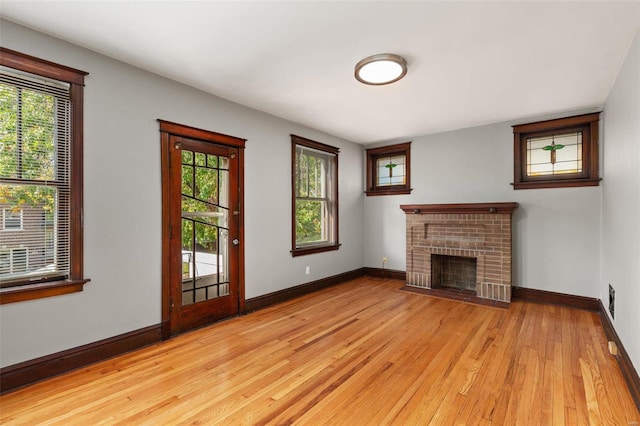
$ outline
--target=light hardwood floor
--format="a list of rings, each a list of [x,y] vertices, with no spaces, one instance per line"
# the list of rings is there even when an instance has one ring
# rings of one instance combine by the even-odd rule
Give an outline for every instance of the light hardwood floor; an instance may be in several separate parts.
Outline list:
[[[482,424],[511,425],[582,425],[593,424],[636,425],[640,419],[614,358],[608,354],[606,339],[597,314],[587,311],[515,301],[508,310],[445,300],[399,290],[402,281],[362,278],[291,301],[176,337],[171,340],[52,379],[0,397],[0,424],[61,424],[65,425],[132,424],[164,425],[189,424],[427,425]]]

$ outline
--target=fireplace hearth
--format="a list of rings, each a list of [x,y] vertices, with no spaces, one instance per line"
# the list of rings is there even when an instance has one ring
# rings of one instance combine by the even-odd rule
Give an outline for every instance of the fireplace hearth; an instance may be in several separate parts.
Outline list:
[[[401,205],[402,210],[406,213],[406,240],[407,286],[428,289],[441,287],[456,288],[467,291],[475,291],[476,297],[510,303],[512,279],[512,212],[518,207],[518,203],[474,203],[472,204],[435,204]]]

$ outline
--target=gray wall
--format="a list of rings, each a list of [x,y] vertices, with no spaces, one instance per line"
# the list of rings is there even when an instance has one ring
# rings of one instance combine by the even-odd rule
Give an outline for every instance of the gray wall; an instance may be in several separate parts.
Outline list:
[[[606,307],[608,305],[608,286],[609,282],[615,288],[616,294],[614,326],[634,364],[636,371],[640,371],[640,213],[640,33],[638,33],[628,53],[625,61],[605,104],[605,127],[604,131],[606,144],[604,164],[602,225],[603,243],[602,251],[603,277],[601,284],[600,295]]]
[[[82,293],[5,305],[0,310],[0,357],[2,367],[159,323],[161,319],[161,187],[159,118],[247,139],[245,173],[246,297],[250,298],[314,280],[363,267],[363,193],[362,146],[238,105],[6,21],[1,22],[0,36],[2,46],[89,72],[85,90],[85,274],[91,281]],[[292,258],[290,254],[291,226],[290,133],[339,147],[340,241],[342,245],[339,251]],[[305,266],[310,266],[311,275],[305,275]]]
[[[383,256],[389,258],[388,269],[405,270],[405,215],[398,205],[405,204],[496,202],[518,202],[521,206],[514,212],[514,246],[513,285],[590,297],[600,297],[600,223],[601,187],[514,190],[510,184],[513,180],[513,125],[553,117],[538,117],[516,122],[502,123],[413,138],[411,150],[412,171],[411,182],[414,189],[411,195],[375,197],[367,197],[365,201],[365,265],[380,268]],[[567,112],[561,116],[590,112],[594,110]]]
[[[512,125],[554,117],[540,117],[412,138],[412,195],[363,197],[363,147],[224,100],[2,20],[0,35],[2,46],[90,72],[85,93],[85,271],[92,280],[81,293],[1,306],[0,311],[0,365],[9,365],[159,323],[160,319],[161,238],[160,145],[156,119],[160,118],[248,139],[245,164],[246,294],[249,298],[365,266],[382,267],[382,257],[389,258],[388,269],[405,270],[404,214],[399,204],[516,201],[521,204],[514,217],[514,285],[606,299],[608,281],[617,288],[615,326],[638,369],[640,356],[637,327],[640,322],[640,232],[638,222],[640,215],[640,119],[638,69],[640,42],[636,39],[605,106],[602,144],[604,179],[601,187],[524,190],[514,191],[509,183],[513,181]],[[290,257],[290,132],[340,147],[340,240],[343,245],[339,251],[294,258]],[[561,114],[587,113],[598,108]],[[306,265],[311,267],[311,276],[304,275]]]

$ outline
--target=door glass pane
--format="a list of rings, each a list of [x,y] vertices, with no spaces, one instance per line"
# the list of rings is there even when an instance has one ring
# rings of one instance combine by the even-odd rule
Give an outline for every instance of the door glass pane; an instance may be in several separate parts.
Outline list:
[[[220,253],[219,258],[220,262],[219,264],[220,284],[219,288],[220,296],[224,296],[229,295],[229,272],[228,274],[229,266],[228,262],[229,254],[228,256],[229,240],[228,236],[229,232],[228,229],[220,228],[220,234],[219,243]]]
[[[229,221],[228,200],[229,183],[227,170],[220,170],[229,163],[227,158],[213,155],[183,150],[182,160],[194,158],[194,165],[183,165],[182,170],[183,193],[182,200],[182,304],[187,305],[229,295],[228,266],[228,225]],[[192,185],[184,185],[185,181]]]

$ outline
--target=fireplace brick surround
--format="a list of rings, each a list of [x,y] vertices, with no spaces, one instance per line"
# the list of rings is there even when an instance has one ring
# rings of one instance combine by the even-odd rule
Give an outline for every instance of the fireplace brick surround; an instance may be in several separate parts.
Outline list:
[[[432,289],[432,255],[472,258],[476,259],[476,282],[475,289],[477,297],[509,303],[511,299],[512,273],[512,213],[518,207],[518,203],[506,203],[431,204],[400,205],[406,216],[406,286]]]

